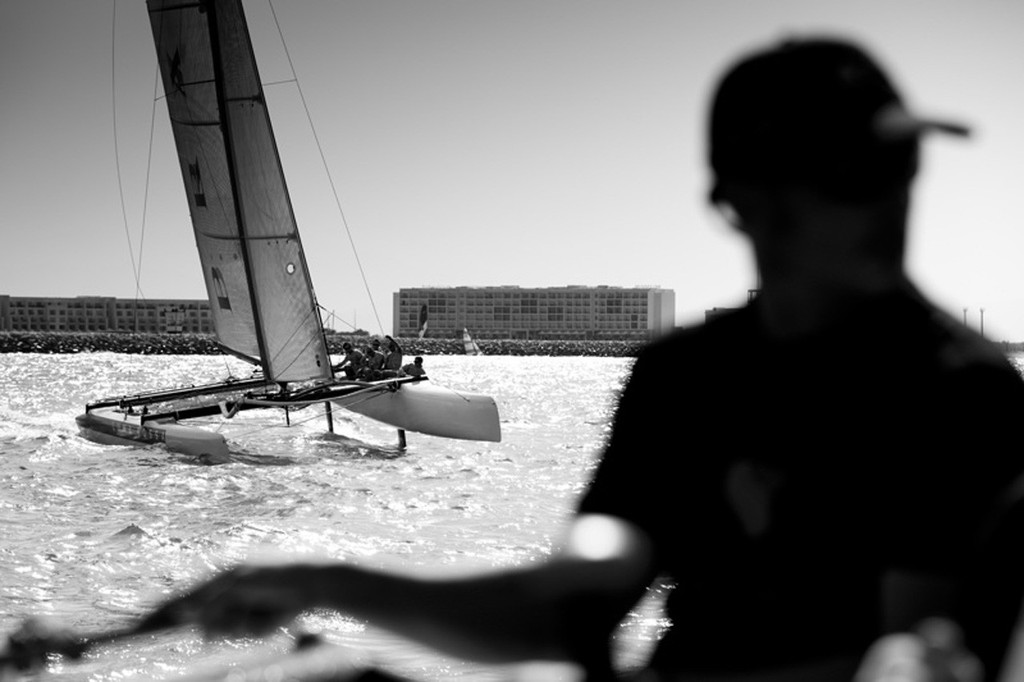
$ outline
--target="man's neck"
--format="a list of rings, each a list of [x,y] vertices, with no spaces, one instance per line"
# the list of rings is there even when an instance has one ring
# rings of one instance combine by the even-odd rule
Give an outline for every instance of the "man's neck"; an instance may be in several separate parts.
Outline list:
[[[908,290],[913,287],[903,275],[895,278],[875,281],[870,286],[850,287],[836,287],[826,283],[818,282],[811,285],[796,281],[766,282],[758,297],[758,308],[760,321],[767,334],[778,339],[796,339],[820,333],[834,327],[847,319],[850,313],[861,308],[873,299],[903,290]]]

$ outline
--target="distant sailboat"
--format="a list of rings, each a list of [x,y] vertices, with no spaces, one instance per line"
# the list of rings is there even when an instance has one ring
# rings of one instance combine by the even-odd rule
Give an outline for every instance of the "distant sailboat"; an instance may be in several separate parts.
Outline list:
[[[422,304],[419,315],[418,332],[418,338],[424,338],[426,334],[428,326],[428,309],[426,304]]]
[[[465,353],[467,355],[472,355],[477,356],[484,354],[476,342],[471,336],[467,328],[463,328],[463,341]]]
[[[159,442],[191,454],[226,455],[227,446],[222,435],[182,423],[185,419],[218,415],[232,418],[238,411],[271,407],[291,409],[319,403],[334,404],[405,430],[453,438],[500,441],[497,406],[491,397],[433,387],[425,378],[403,377],[366,383],[335,378],[319,312],[285,181],[241,2],[230,0],[182,3],[178,0],[149,0],[148,5],[167,103],[218,342],[225,351],[258,367],[253,378],[106,399],[90,404],[76,420],[83,434],[90,439],[112,443]]]

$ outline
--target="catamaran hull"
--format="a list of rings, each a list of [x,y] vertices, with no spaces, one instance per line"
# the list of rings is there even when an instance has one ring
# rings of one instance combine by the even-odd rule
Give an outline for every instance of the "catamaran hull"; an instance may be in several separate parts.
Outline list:
[[[200,428],[182,425],[175,422],[148,422],[143,425],[138,415],[126,413],[114,407],[95,407],[75,418],[82,437],[101,444],[118,445],[163,444],[170,450],[192,456],[220,459],[228,457],[228,447],[225,438],[220,434]]]
[[[395,390],[389,390],[332,401],[338,406],[401,429],[440,437],[497,442],[501,440],[500,423],[497,406],[493,398],[480,394],[460,392],[423,382],[402,384]]]

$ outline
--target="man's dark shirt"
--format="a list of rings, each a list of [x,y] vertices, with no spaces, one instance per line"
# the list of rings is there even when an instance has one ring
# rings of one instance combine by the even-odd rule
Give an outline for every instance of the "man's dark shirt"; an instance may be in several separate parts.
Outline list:
[[[871,301],[825,334],[788,342],[775,341],[760,329],[757,302],[650,345],[638,359],[620,401],[610,442],[579,511],[614,514],[641,526],[654,540],[660,569],[676,583],[667,604],[673,625],[658,647],[652,666],[666,670],[735,672],[862,653],[879,634],[879,577],[894,566],[957,578],[964,569],[995,496],[1023,470],[1015,431],[1024,409],[1024,383],[999,349],[944,315],[910,289]]]

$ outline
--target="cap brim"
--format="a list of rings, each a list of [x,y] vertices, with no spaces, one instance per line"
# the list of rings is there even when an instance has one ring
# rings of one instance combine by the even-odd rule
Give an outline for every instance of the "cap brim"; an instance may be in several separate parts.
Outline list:
[[[903,140],[915,137],[931,132],[943,133],[960,137],[968,137],[970,133],[970,128],[963,124],[944,120],[915,116],[899,105],[891,105],[880,110],[875,117],[873,124],[876,133],[884,140]]]

